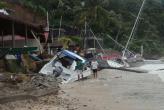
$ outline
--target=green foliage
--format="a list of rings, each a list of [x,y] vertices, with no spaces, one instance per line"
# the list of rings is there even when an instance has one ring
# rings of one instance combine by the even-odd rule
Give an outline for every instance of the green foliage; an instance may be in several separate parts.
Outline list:
[[[72,27],[77,27],[80,29],[84,28],[85,21],[87,21],[90,26],[96,34],[102,33],[111,35],[115,39],[117,38],[118,42],[125,45],[127,41],[133,25],[143,0],[20,0],[25,6],[29,7],[39,13],[46,14],[46,11],[48,11],[50,16],[50,24],[59,27],[59,22],[62,15],[63,18],[62,25],[66,25]],[[137,28],[134,33],[133,38],[129,46],[129,48],[138,53],[141,45],[144,45],[144,48],[147,53],[151,53],[155,51],[159,53],[159,52],[163,51],[164,31],[163,32],[164,26],[164,0],[147,0],[145,5]],[[105,47],[109,48],[113,48],[115,46],[111,40],[104,35]],[[73,39],[78,42],[81,40]]]
[[[68,45],[72,43],[77,44],[81,46],[82,46],[82,39],[78,36],[63,36],[59,38],[59,42],[64,45],[63,46],[66,50],[68,47]]]
[[[66,49],[68,49],[69,44],[73,41],[69,38],[65,36],[63,36],[58,39],[61,44],[63,44],[63,48]]]
[[[7,5],[5,2],[0,1],[0,9],[5,8]]]

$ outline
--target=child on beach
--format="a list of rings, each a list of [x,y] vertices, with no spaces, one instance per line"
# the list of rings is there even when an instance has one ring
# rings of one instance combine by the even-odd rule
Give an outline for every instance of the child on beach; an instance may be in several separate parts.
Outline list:
[[[97,78],[97,73],[98,67],[98,63],[94,58],[91,62],[91,68],[93,72],[94,76],[94,78]]]

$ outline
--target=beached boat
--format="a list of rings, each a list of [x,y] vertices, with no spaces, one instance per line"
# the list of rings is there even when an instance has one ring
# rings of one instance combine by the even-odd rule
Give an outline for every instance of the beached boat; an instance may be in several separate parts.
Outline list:
[[[56,77],[60,77],[61,78],[61,82],[64,83],[74,82],[75,81],[91,75],[92,73],[90,68],[86,66],[86,60],[80,56],[70,51],[66,50],[62,50],[62,51],[57,53],[48,63],[44,65],[42,69],[41,69],[39,73],[42,74],[49,75],[53,75],[53,73]]]

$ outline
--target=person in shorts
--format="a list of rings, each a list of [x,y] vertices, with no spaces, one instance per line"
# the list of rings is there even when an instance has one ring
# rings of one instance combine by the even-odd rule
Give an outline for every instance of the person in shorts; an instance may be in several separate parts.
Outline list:
[[[98,67],[98,63],[94,58],[91,62],[91,68],[93,72],[94,78],[97,78],[97,73]]]

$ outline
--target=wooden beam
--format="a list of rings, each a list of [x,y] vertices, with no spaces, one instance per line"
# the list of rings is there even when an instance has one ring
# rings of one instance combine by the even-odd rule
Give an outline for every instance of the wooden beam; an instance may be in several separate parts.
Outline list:
[[[53,31],[53,30],[50,31],[51,35],[51,41],[53,45],[54,42]]]
[[[25,27],[25,45],[27,45],[27,41],[28,37],[27,39],[28,35],[28,29],[26,24]]]
[[[13,20],[12,22],[12,48],[16,47],[15,46],[15,24]]]

